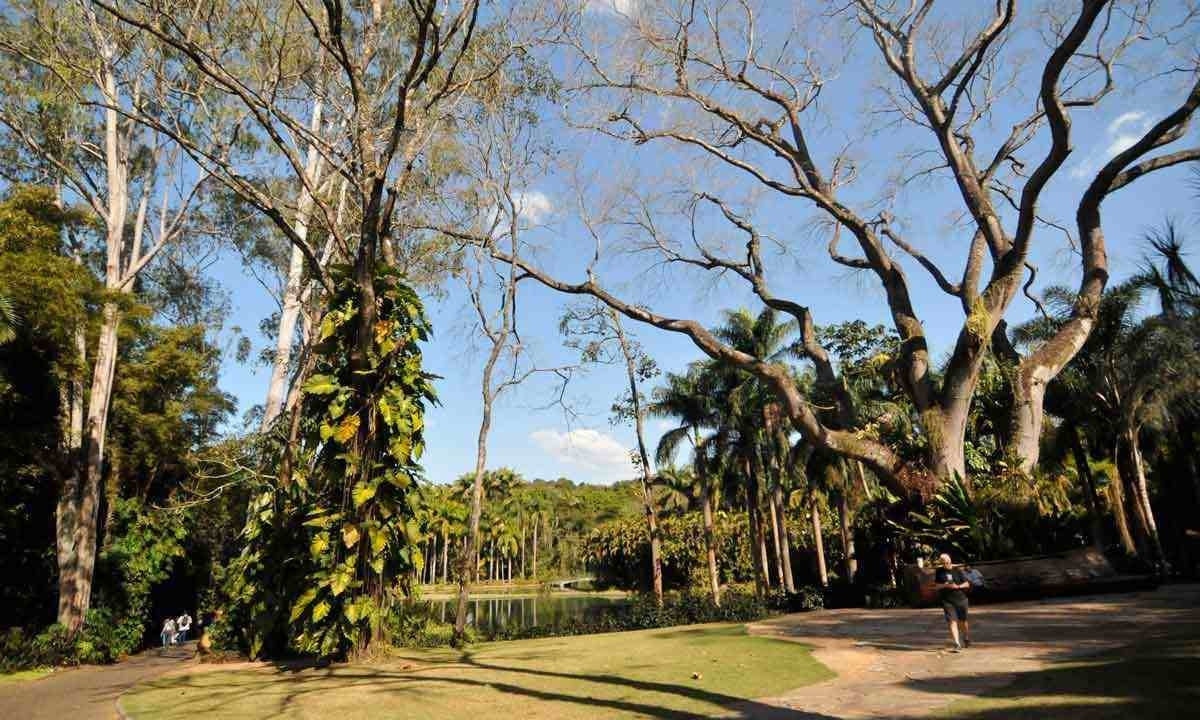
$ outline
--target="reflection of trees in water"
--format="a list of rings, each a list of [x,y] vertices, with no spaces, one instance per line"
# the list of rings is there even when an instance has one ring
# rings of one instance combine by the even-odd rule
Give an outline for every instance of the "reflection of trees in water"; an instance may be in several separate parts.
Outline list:
[[[599,597],[546,598],[540,597],[492,597],[471,599],[468,607],[467,624],[488,633],[501,629],[519,629],[541,625],[555,625],[570,621],[590,621],[595,620],[625,603],[624,599]],[[439,614],[443,622],[447,616],[447,607],[453,600],[438,600]]]

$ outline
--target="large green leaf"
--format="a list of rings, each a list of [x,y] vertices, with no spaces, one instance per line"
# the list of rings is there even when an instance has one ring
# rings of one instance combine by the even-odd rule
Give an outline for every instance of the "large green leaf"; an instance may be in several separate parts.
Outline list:
[[[303,391],[308,394],[315,395],[326,395],[337,391],[340,387],[334,377],[330,375],[318,374],[310,377],[303,387]]]

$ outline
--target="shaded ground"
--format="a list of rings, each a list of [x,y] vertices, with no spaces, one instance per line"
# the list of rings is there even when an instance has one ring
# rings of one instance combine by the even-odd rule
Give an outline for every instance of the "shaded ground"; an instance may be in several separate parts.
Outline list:
[[[115,717],[117,695],[140,682],[122,704],[138,720],[174,718],[447,718],[668,718],[700,716],[775,718],[896,718],[934,715],[972,720],[1079,718],[1200,717],[1200,585],[1175,585],[1155,591],[972,608],[973,648],[961,654],[948,654],[941,610],[843,610],[786,616],[751,626],[751,632],[801,642],[792,644],[743,634],[739,626],[721,625],[481,645],[465,655],[449,651],[407,652],[386,662],[295,671],[260,665],[196,666],[187,661],[190,648],[163,658],[152,652],[118,665],[58,672],[44,679],[0,685],[0,718],[91,720]]]
[[[118,717],[116,701],[121,693],[138,683],[190,663],[194,653],[195,643],[191,642],[165,651],[151,650],[112,666],[91,666],[59,671],[40,679],[0,684],[0,718],[7,720],[111,720]]]
[[[1087,704],[1115,714],[1082,715],[1078,717],[1151,717],[1151,702],[1164,709],[1190,695],[1194,716],[1200,716],[1200,659],[1200,585],[1174,585],[1153,591],[976,607],[970,612],[974,647],[960,654],[946,653],[948,639],[940,608],[912,610],[843,610],[786,616],[751,626],[754,633],[794,639],[814,647],[814,656],[837,673],[836,679],[761,701],[765,704],[845,718],[903,718],[938,714],[968,718],[1071,717],[1072,706]],[[1192,677],[1192,681],[1163,690],[1162,672],[1169,666],[1173,677]]]
[[[945,709],[943,716],[973,720],[998,720],[1010,718],[1024,718],[1030,720],[1123,720],[1127,718],[1200,718],[1200,626],[1192,624],[1162,637],[1153,637],[1129,647],[1077,661],[1057,662],[1043,670],[1019,675],[1013,684],[974,699],[957,702]]]
[[[465,653],[447,650],[405,652],[387,661],[292,671],[270,667],[180,674],[147,682],[121,700],[125,711],[137,720],[162,720],[199,717],[242,718],[303,718],[441,720],[499,718],[555,719],[729,717],[775,717],[802,720],[828,717],[756,703],[753,698],[777,693],[831,677],[802,645],[747,635],[740,625],[708,625],[669,629],[483,644]]]

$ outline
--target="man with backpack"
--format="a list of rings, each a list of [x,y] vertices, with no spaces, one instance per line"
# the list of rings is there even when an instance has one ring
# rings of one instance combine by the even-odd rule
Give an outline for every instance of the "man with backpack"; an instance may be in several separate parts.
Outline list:
[[[952,561],[948,554],[943,553],[939,557],[939,566],[935,572],[935,586],[938,590],[944,613],[954,645],[952,652],[958,652],[970,645],[968,622],[969,603],[965,591],[971,589],[971,584],[960,570],[953,568]]]

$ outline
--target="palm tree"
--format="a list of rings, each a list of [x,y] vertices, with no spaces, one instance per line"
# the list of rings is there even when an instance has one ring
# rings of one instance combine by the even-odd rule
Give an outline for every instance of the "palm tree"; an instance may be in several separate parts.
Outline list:
[[[690,470],[677,468],[669,464],[658,463],[658,470],[654,480],[654,487],[656,491],[656,505],[661,508],[664,515],[684,515],[692,511],[697,499],[699,486],[696,478]]]
[[[16,338],[16,329],[19,324],[20,320],[12,301],[7,295],[0,293],[0,344],[5,344]]]
[[[727,378],[726,392],[719,396],[738,438],[737,444],[745,477],[745,496],[752,541],[755,546],[751,551],[756,567],[757,585],[762,589],[770,586],[769,564],[761,507],[761,480],[768,471],[769,463],[764,458],[763,449],[768,440],[764,421],[766,409],[775,399],[774,393],[757,377],[726,369],[722,374]],[[785,359],[798,357],[793,339],[799,329],[794,321],[779,322],[777,313],[768,307],[756,316],[744,309],[725,312],[725,323],[713,330],[715,335],[734,348],[769,363],[782,363]],[[776,541],[775,546],[777,576],[782,584],[785,580],[782,541]],[[781,534],[778,522],[783,519],[777,511],[776,523],[772,525],[772,537],[779,538]]]
[[[714,604],[720,606],[720,587],[716,548],[713,501],[716,494],[718,476],[708,472],[708,457],[710,449],[702,437],[702,431],[720,423],[707,391],[710,378],[705,375],[706,364],[693,362],[685,375],[666,373],[666,386],[656,388],[647,409],[649,414],[659,417],[677,419],[681,423],[663,434],[656,449],[656,464],[660,467],[671,467],[682,443],[687,442],[692,446],[693,465],[692,476],[700,502],[704,520],[704,531],[710,590]]]

